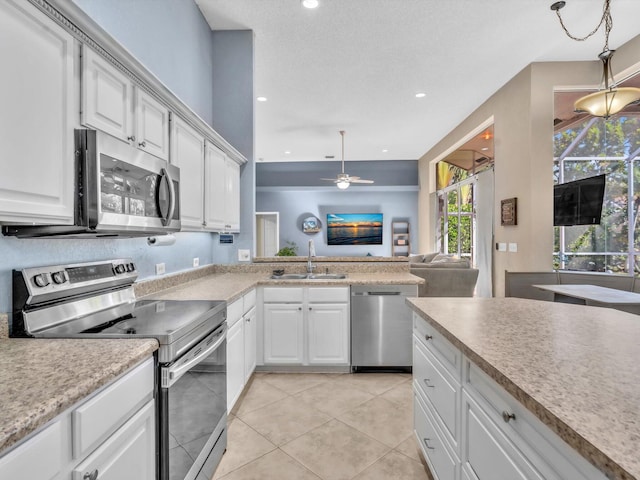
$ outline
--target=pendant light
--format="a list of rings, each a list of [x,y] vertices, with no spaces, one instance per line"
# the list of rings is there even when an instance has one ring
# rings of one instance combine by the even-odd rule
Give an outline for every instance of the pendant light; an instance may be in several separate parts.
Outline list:
[[[594,116],[608,118],[624,109],[629,104],[640,101],[640,88],[630,87],[617,87],[614,81],[611,66],[611,59],[615,51],[609,49],[609,35],[613,24],[610,8],[610,0],[604,0],[603,14],[597,27],[584,37],[576,37],[570,34],[561,17],[560,10],[566,5],[566,1],[558,1],[552,4],[550,8],[555,12],[565,33],[572,39],[578,41],[583,41],[589,38],[598,31],[604,23],[605,29],[605,43],[603,51],[597,56],[603,62],[603,72],[602,87],[598,92],[592,93],[578,99],[574,104],[575,111],[586,112]]]

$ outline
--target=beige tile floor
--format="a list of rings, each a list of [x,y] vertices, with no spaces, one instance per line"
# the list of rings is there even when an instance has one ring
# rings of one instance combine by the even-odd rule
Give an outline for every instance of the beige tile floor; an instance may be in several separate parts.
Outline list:
[[[429,478],[421,462],[412,431],[412,404],[411,375],[405,374],[371,373],[349,374],[256,373],[229,417],[228,447],[212,480],[425,480]]]

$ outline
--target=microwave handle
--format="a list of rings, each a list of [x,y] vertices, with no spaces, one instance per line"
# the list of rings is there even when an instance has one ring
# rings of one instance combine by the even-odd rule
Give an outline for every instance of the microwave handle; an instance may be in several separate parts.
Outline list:
[[[162,223],[163,227],[169,225],[172,220],[175,208],[175,191],[173,181],[168,171],[164,167],[161,170],[161,177],[163,182],[167,182],[169,193],[169,207],[166,216],[161,218]]]

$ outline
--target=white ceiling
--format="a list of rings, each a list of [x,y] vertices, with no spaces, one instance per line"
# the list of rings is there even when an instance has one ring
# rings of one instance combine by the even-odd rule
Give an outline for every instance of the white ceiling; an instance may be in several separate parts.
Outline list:
[[[418,159],[491,95],[528,64],[539,61],[595,60],[604,43],[603,30],[583,43],[567,38],[550,6],[553,0],[322,0],[316,10],[303,9],[299,0],[196,0],[212,29],[252,29],[255,34],[255,96],[266,96],[268,101],[255,103],[256,140],[255,155],[257,161],[319,161],[329,154],[341,159],[339,130],[345,130],[345,160]],[[640,33],[640,0],[612,0],[613,27],[609,47],[616,48]],[[602,0],[569,0],[562,12],[566,24],[573,35],[584,35],[596,26],[602,13]],[[601,80],[595,77],[584,82],[596,84]],[[415,98],[417,92],[427,93],[425,98]]]

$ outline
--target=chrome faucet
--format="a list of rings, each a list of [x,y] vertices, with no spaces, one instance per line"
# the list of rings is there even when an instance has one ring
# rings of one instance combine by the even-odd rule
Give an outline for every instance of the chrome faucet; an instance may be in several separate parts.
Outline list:
[[[316,268],[312,263],[312,259],[311,261],[312,256],[316,256],[315,255],[313,243],[313,240],[309,240],[308,247],[307,273],[310,274],[314,272],[312,271]],[[312,254],[313,251],[313,255]]]

